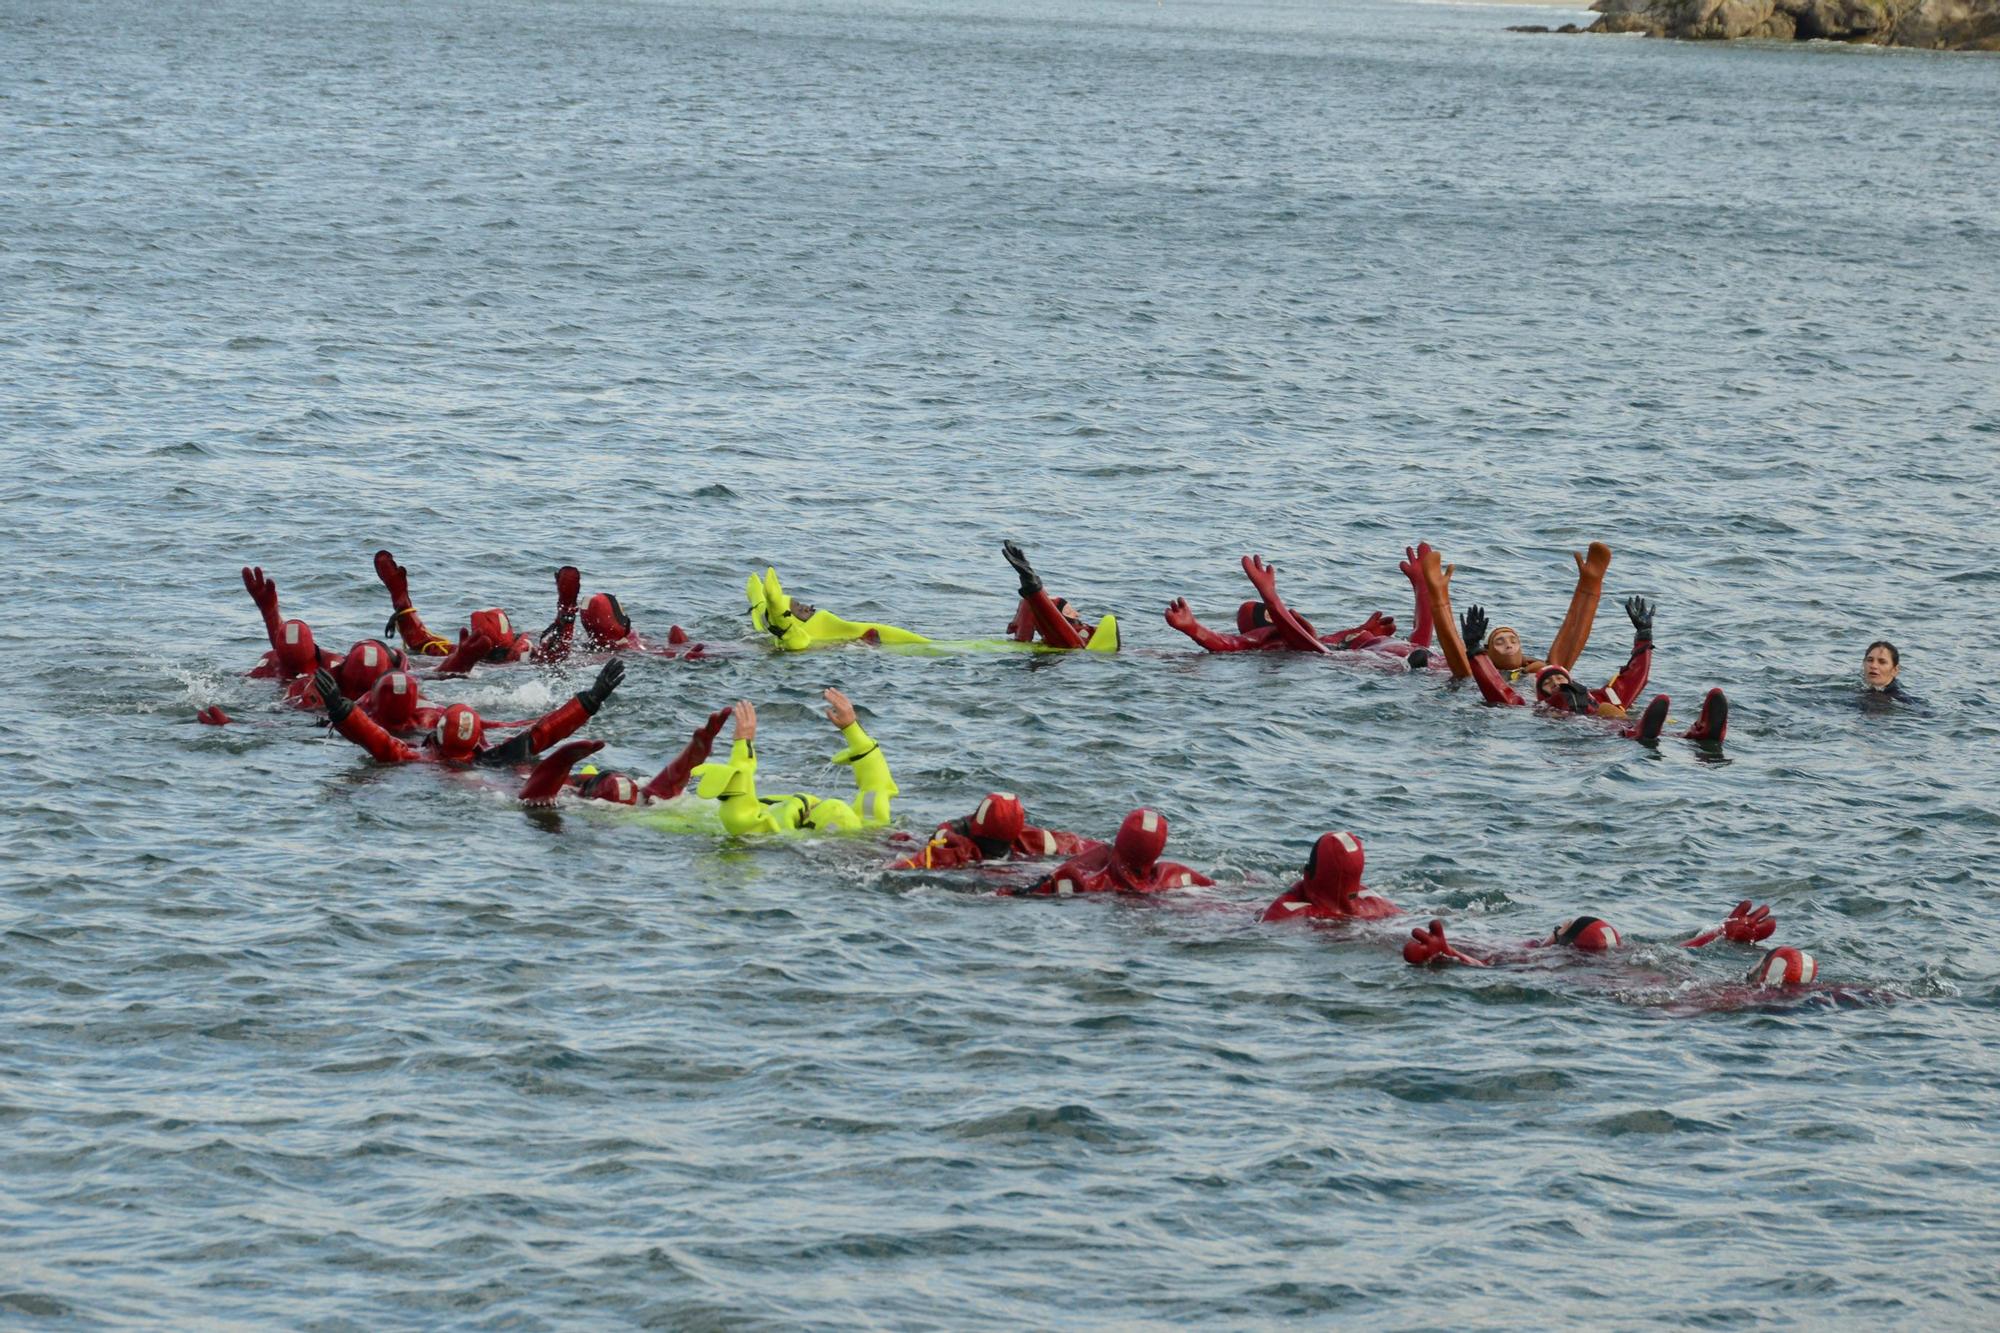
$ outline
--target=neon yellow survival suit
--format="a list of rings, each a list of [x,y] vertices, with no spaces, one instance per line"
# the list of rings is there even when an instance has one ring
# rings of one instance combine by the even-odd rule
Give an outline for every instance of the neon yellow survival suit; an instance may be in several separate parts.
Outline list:
[[[806,614],[803,620],[794,614],[794,602],[785,592],[774,569],[767,569],[762,577],[750,575],[745,586],[754,628],[771,636],[777,646],[787,651],[799,651],[824,644],[858,641],[865,638],[884,644],[919,644],[931,642],[927,637],[898,627],[877,623],[848,621],[828,611],[799,604]]]
[[[857,721],[840,729],[847,746],[832,757],[833,762],[852,766],[857,792],[854,803],[800,792],[762,798],[756,790],[756,755],[754,741],[735,740],[727,763],[705,763],[692,770],[698,778],[697,795],[720,801],[720,817],[726,832],[735,835],[787,832],[808,829],[844,832],[886,825],[891,819],[891,798],[899,792],[879,747]]]

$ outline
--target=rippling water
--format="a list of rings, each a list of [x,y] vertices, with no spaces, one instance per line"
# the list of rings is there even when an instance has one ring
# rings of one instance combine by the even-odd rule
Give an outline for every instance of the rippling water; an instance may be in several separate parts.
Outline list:
[[[220,4],[20,1],[0,8],[0,366],[9,705],[0,724],[0,1318],[92,1324],[879,1326],[1769,1324],[1991,1325],[1999,1315],[1995,1077],[1994,496],[2000,489],[2000,62],[1911,52],[1509,37],[1534,10],[1294,3]],[[1141,800],[1173,819],[1174,853],[1222,881],[1193,899],[1022,905],[942,877],[884,875],[879,841],[742,846],[579,813],[531,819],[497,791],[369,764],[242,677],[262,637],[235,570],[257,562],[332,643],[374,633],[387,609],[366,560],[393,545],[439,628],[492,601],[539,626],[566,559],[658,633],[670,620],[740,652],[699,665],[644,660],[594,727],[618,765],[651,771],[703,711],[742,694],[761,701],[766,785],[841,787],[816,692],[845,687],[892,758],[913,830],[1008,786],[1046,823],[1101,833]],[[1600,535],[1618,550],[1591,662],[1618,665],[1620,597],[1660,599],[1657,683],[1688,707],[1714,682],[1738,702],[1727,762],[1641,747],[1348,662],[1202,657],[1158,620],[1172,594],[1225,622],[1255,548],[1322,624],[1409,606],[1395,555],[1427,537],[1458,563],[1457,590],[1544,641],[1568,603],[1568,551]],[[1026,543],[1056,589],[1126,620],[1119,657],[763,655],[739,614],[742,575],[772,561],[805,596],[945,635],[994,634],[1012,609],[1000,538]],[[1638,941],[1618,959],[1454,975],[1405,968],[1390,925],[1318,932],[1255,923],[1319,831],[1366,838],[1375,888],[1479,941],[1519,939],[1588,908]],[[1751,956],[1670,946],[1743,896],[1768,901],[1829,978],[1899,999],[1699,1013]],[[1894,637],[1928,713],[1862,714],[1852,686],[1861,647]],[[482,673],[463,697],[520,716],[576,687],[527,669]]]

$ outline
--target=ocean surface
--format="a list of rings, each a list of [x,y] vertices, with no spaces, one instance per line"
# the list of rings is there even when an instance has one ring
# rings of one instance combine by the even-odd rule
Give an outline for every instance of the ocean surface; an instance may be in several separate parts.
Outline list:
[[[311,1328],[1983,1327],[2000,1322],[2000,972],[1995,500],[2000,484],[2000,59],[1806,44],[1715,47],[1505,33],[1576,13],[1515,7],[1167,0],[797,0],[781,3],[8,0],[0,12],[0,549],[15,608],[0,627],[0,1325]],[[765,789],[847,790],[818,692],[846,689],[891,761],[912,833],[1012,789],[1039,823],[1101,835],[1146,802],[1218,888],[1165,900],[1007,901],[988,877],[888,873],[882,836],[745,844],[574,807],[531,816],[503,785],[379,767],[244,675],[265,645],[238,568],[260,564],[332,649],[381,630],[374,549],[392,547],[435,629],[495,604],[539,630],[566,561],[656,637],[677,622],[715,650],[703,663],[642,658],[591,729],[610,764],[651,774],[709,708],[755,699]],[[1711,684],[1736,703],[1725,753],[1631,741],[1354,659],[1202,655],[1160,619],[1173,595],[1226,628],[1255,550],[1322,627],[1411,609],[1395,560],[1425,538],[1456,564],[1455,593],[1546,644],[1591,538],[1617,552],[1584,674],[1606,680],[1625,657],[1624,596],[1659,600],[1655,681],[1684,723]],[[768,563],[815,603],[957,639],[996,635],[1014,607],[1006,537],[1089,614],[1121,614],[1118,656],[829,651],[778,658],[750,634],[741,583]],[[1257,923],[1319,833],[1359,834],[1373,885],[1412,918],[1330,931]],[[1479,972],[1410,969],[1397,942],[1433,914],[1464,944],[1519,942],[1587,910],[1622,928],[1626,950]],[[1676,948],[1742,898],[1769,903],[1833,988],[1746,1004],[1750,947]],[[432,693],[527,718],[580,687],[592,665],[494,668]],[[1871,638],[1895,639],[1922,709],[1861,710],[1858,659]]]

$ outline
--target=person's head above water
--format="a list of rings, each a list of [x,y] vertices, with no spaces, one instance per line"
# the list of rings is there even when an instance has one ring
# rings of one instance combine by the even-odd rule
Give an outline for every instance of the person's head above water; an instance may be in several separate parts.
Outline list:
[[[1900,669],[1900,650],[1884,639],[1870,644],[1865,652],[1862,671],[1864,682],[1871,690],[1884,690],[1894,684]]]
[[[1351,833],[1335,832],[1322,835],[1316,842],[1305,863],[1300,883],[1309,899],[1320,905],[1350,911],[1355,896],[1360,890],[1365,857],[1361,841]]]
[[[417,708],[421,700],[420,688],[415,677],[406,670],[397,669],[387,672],[376,681],[369,691],[368,711],[381,726],[392,732],[409,729],[414,723]]]
[[[1248,633],[1255,629],[1269,627],[1272,623],[1268,609],[1262,601],[1248,600],[1240,604],[1236,614],[1236,624],[1240,633]]]
[[[403,660],[379,640],[370,639],[355,643],[343,657],[334,673],[343,697],[353,701],[361,700],[382,676],[403,665]]]
[[[436,742],[444,758],[452,763],[467,763],[477,756],[483,742],[484,724],[478,713],[471,706],[460,703],[449,706],[438,720],[435,732]]]
[[[1560,924],[1552,933],[1547,943],[1551,945],[1573,947],[1580,950],[1595,952],[1617,948],[1622,942],[1620,935],[1609,923],[1593,916],[1582,916]]]
[[[577,787],[578,794],[584,799],[627,805],[637,804],[639,792],[637,785],[629,776],[614,770],[586,774]]]
[[[1142,808],[1130,812],[1123,821],[1115,837],[1113,849],[1115,860],[1127,870],[1139,873],[1150,873],[1164,850],[1168,835],[1168,823],[1164,816],[1153,810]]]
[[[1574,712],[1592,712],[1593,702],[1588,691],[1574,682],[1567,670],[1558,665],[1550,665],[1542,668],[1536,675],[1535,693],[1538,702],[1553,708]]]
[[[1490,630],[1485,641],[1485,650],[1489,659],[1502,670],[1510,671],[1521,669],[1525,662],[1521,640],[1517,631],[1511,626],[1502,625]]]
[[[496,652],[511,649],[514,643],[515,635],[510,619],[504,611],[498,608],[488,608],[473,612],[468,622],[473,635],[484,634],[494,646]]]
[[[310,626],[302,620],[285,620],[281,627],[277,650],[280,662],[286,671],[293,676],[310,674],[318,667],[318,653]]]
[[[632,623],[614,594],[598,593],[591,597],[580,615],[587,635],[593,643],[603,645],[621,643],[632,634]]]
[[[985,855],[1003,854],[1022,833],[1026,825],[1025,810],[1018,798],[1010,793],[993,792],[987,795],[967,820],[966,833],[979,844]]]

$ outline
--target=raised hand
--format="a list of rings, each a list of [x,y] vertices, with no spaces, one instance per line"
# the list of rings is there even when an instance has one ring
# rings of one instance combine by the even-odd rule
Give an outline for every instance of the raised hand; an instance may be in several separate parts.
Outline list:
[[[577,696],[589,712],[594,714],[619,686],[625,676],[625,667],[622,661],[615,658],[603,667],[592,684]]]
[[[332,672],[322,666],[313,675],[313,685],[332,722],[337,725],[344,720],[355,706],[343,696]]]
[[[836,688],[829,687],[823,693],[823,697],[829,705],[825,715],[831,724],[842,730],[856,722],[856,714],[853,706],[847,697]]]
[[[1768,938],[1775,932],[1777,923],[1767,905],[1752,906],[1749,900],[1739,903],[1722,925],[1725,936],[1732,942],[1745,943],[1756,943]]]
[[[1602,542],[1591,542],[1587,549],[1587,553],[1572,553],[1580,575],[1598,580],[1602,579],[1611,561],[1611,550]]]
[[[1425,546],[1420,548],[1417,555],[1418,567],[1427,580],[1435,574],[1441,586],[1447,590],[1455,570],[1455,564],[1444,565],[1438,552]]]
[[[1006,560],[1018,573],[1020,580],[1020,591],[1022,596],[1028,596],[1044,587],[1042,581],[1019,546],[1010,540],[1003,541],[1001,549]]]
[[[1427,542],[1420,542],[1414,547],[1405,546],[1405,559],[1398,564],[1399,569],[1412,583],[1422,578],[1422,559],[1431,553],[1432,549]]]
[[[1192,634],[1199,624],[1185,598],[1177,598],[1167,606],[1165,613],[1165,622],[1171,627],[1185,634]]]
[[[1267,599],[1274,595],[1276,569],[1257,555],[1252,554],[1242,557],[1242,566],[1247,577],[1256,590]]]
[[[1435,963],[1454,963],[1471,966],[1486,966],[1483,962],[1459,951],[1446,940],[1441,920],[1433,919],[1428,926],[1414,929],[1411,933],[1411,939],[1403,945],[1404,960],[1412,966],[1423,966]]]
[[[558,611],[574,611],[580,591],[580,572],[576,566],[566,565],[556,570],[555,579],[558,596]]]
[[[408,574],[406,569],[398,564],[388,550],[378,550],[374,557],[374,566],[379,579],[394,599],[401,601],[408,599]]]
[[[1474,604],[1461,616],[1461,634],[1468,656],[1479,653],[1482,648],[1489,624],[1487,615],[1482,606]]]
[[[278,589],[274,581],[266,577],[261,567],[246,567],[242,569],[243,582],[254,604],[267,616],[275,614],[278,602]]]
[[[1653,636],[1654,612],[1657,604],[1647,602],[1642,597],[1634,596],[1626,600],[1624,608],[1635,630],[1636,638],[1651,643]]]
[[[734,738],[739,741],[748,742],[754,741],[757,729],[757,718],[754,705],[746,699],[740,699],[733,705],[732,714],[734,729]]]

